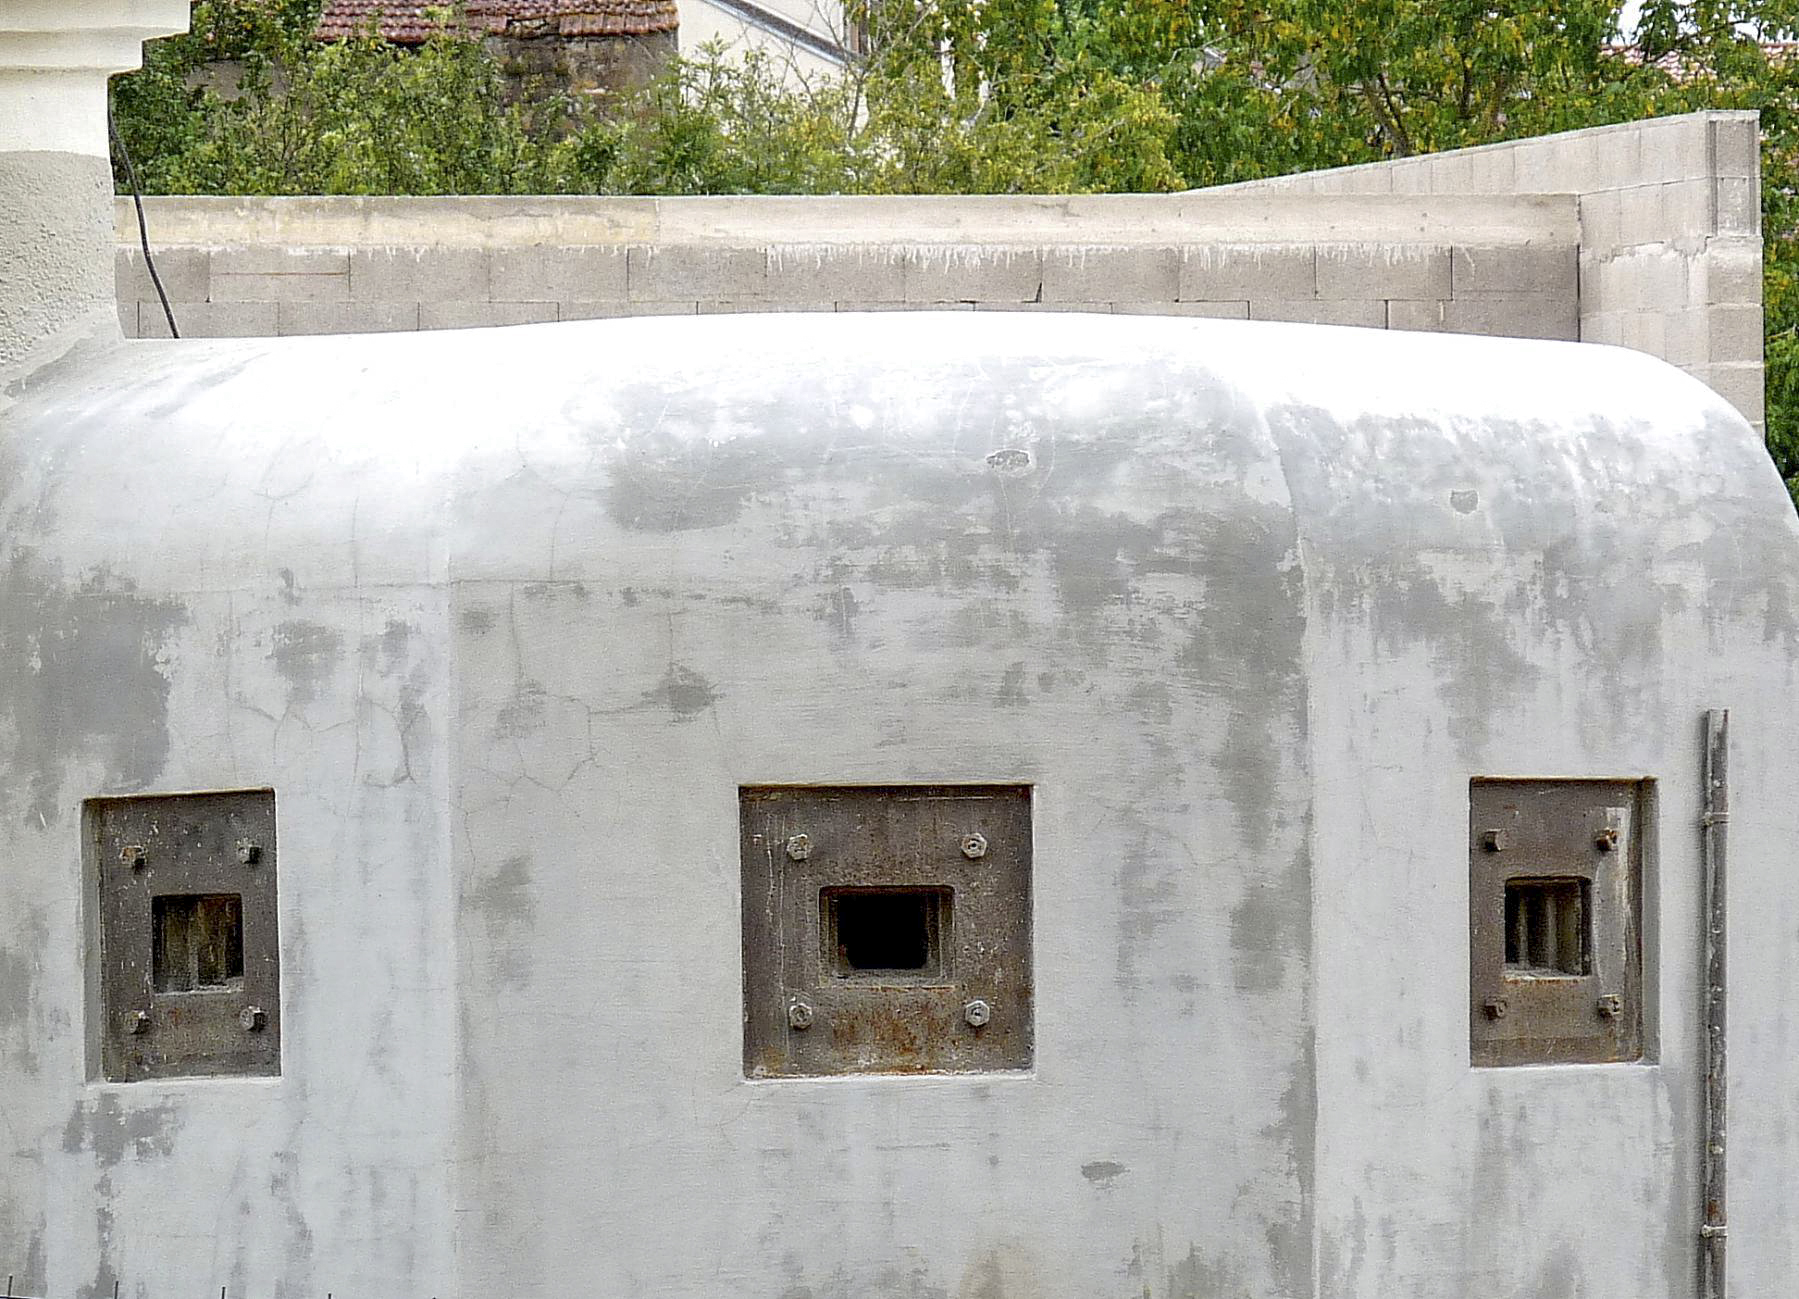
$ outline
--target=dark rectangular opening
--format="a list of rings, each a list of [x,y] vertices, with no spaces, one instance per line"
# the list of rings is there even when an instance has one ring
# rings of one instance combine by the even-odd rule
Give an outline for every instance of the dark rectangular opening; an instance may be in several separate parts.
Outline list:
[[[242,904],[240,895],[172,895],[153,897],[153,981],[157,992],[182,992],[215,987],[228,987],[242,980],[244,970]]]
[[[943,971],[943,931],[947,923],[951,891],[946,888],[828,888],[821,891],[821,927],[827,968],[842,978],[863,975],[939,976]]]
[[[1508,974],[1531,976],[1587,975],[1591,968],[1591,927],[1589,923],[1589,881],[1577,878],[1517,878],[1505,883],[1505,963]]]

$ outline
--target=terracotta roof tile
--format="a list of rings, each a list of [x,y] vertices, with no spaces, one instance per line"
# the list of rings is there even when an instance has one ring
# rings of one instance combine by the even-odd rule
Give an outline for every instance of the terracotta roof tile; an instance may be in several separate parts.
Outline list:
[[[636,36],[675,30],[679,24],[675,0],[465,0],[452,22],[471,31],[489,34],[584,36]],[[366,32],[373,23],[383,38],[401,44],[421,44],[439,28],[428,12],[445,6],[424,0],[327,0],[314,34],[320,40],[342,39]]]
[[[1674,51],[1663,54],[1652,60],[1646,58],[1641,47],[1633,44],[1614,44],[1605,47],[1605,53],[1619,57],[1629,64],[1653,66],[1678,81],[1688,81],[1709,70],[1691,54],[1685,51]],[[1762,41],[1759,46],[1770,63],[1788,64],[1799,52],[1799,41]]]

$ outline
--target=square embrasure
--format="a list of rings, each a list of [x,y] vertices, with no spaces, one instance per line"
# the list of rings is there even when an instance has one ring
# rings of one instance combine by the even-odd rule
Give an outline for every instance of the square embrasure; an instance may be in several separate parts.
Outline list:
[[[1645,871],[1651,869],[1653,783],[1640,780],[1558,780],[1476,779],[1470,784],[1470,1057],[1475,1066],[1629,1062],[1642,1058],[1644,1038],[1641,898]]]
[[[746,1076],[778,1077],[865,1073],[977,1072],[1028,1068],[1032,1062],[1031,871],[1030,787],[1020,786],[761,787],[741,789]]]
[[[938,982],[946,975],[944,933],[952,931],[953,890],[946,887],[902,887],[827,887],[820,890],[822,955],[828,975],[838,978],[882,982]]]
[[[85,851],[96,920],[89,936],[94,969],[90,981],[92,1073],[111,1082],[189,1076],[262,1076],[280,1073],[280,1009],[275,804],[273,790],[259,789],[92,799],[84,805]]]

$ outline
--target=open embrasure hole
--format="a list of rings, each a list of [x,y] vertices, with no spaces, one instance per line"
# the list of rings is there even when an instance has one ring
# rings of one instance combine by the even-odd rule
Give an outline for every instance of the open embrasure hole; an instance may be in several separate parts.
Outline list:
[[[171,895],[152,898],[153,940],[153,981],[157,992],[180,992],[217,987],[230,987],[242,980],[244,968],[241,896],[234,895]]]
[[[1589,918],[1590,882],[1584,879],[1517,878],[1505,883],[1505,961],[1507,975],[1529,976],[1587,975],[1591,968],[1591,942]]]
[[[951,889],[940,888],[829,888],[821,891],[821,925],[827,968],[840,977],[892,975],[932,979],[943,974],[943,935],[949,920]]]

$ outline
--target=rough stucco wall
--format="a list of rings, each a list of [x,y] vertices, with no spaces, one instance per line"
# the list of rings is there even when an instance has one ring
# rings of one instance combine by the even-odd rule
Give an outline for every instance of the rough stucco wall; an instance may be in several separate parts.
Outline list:
[[[10,368],[39,344],[64,331],[98,329],[114,335],[114,233],[110,225],[112,178],[106,159],[74,153],[0,152],[0,372]]]

